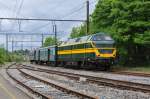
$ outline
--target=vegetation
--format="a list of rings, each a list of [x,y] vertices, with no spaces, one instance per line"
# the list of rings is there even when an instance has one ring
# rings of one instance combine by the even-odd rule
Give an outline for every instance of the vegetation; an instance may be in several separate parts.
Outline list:
[[[44,47],[51,46],[51,45],[55,45],[55,38],[51,37],[47,37],[45,40],[44,45]]]
[[[6,59],[4,54],[5,50],[2,48],[0,48],[0,64],[3,64],[5,60]]]
[[[117,71],[115,70],[120,71],[124,71],[135,72],[139,72],[150,73],[150,65],[144,65],[136,66],[138,65],[128,66],[130,65],[126,66],[121,66],[117,65],[119,66],[115,66],[111,68],[113,71]]]
[[[18,62],[23,61],[23,56],[20,52],[16,52],[18,51],[12,53],[8,52],[6,54],[6,50],[2,48],[0,48],[0,64],[4,64],[6,62],[15,62],[13,61]]]
[[[150,9],[149,11],[150,5],[150,1],[148,0],[99,0],[93,13],[91,16],[90,25],[90,33],[104,32],[109,34],[110,35],[115,39],[116,43],[116,47],[118,48],[119,60],[120,64],[142,64],[140,65],[146,64],[150,64],[150,16]],[[85,35],[85,29],[86,25],[82,24],[81,26],[73,28],[71,34],[71,38],[78,37]]]

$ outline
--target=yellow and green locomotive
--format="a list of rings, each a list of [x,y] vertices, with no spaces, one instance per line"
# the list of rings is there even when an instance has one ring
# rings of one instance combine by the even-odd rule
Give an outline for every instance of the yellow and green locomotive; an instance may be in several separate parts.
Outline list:
[[[58,47],[57,52],[57,61],[59,66],[69,66],[79,68],[100,68],[104,70],[107,70],[113,64],[116,57],[116,49],[114,46],[114,40],[109,36],[103,33],[96,33],[98,34],[94,34],[86,36],[80,37],[81,38],[70,39],[61,43]],[[55,53],[54,55],[55,46],[48,46],[50,47],[42,48],[38,49],[33,52],[37,54],[31,54],[36,56],[39,58],[30,59],[33,61],[45,63],[54,63],[55,61],[55,57],[54,59]],[[44,61],[42,59],[41,61],[40,54],[43,58],[43,55],[39,52],[44,50],[45,52],[43,53],[46,53],[44,57],[46,57]],[[53,54],[53,57],[51,57],[51,54]]]

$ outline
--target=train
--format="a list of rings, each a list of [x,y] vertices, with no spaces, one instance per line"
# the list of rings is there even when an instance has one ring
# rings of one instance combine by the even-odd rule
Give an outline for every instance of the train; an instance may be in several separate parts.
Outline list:
[[[69,39],[66,41],[61,42],[60,44],[56,46],[56,45],[46,47],[38,48],[30,52],[30,61],[31,63],[42,64],[46,64],[52,66],[57,63],[57,66],[71,67],[74,68],[96,68],[104,70],[109,70],[112,65],[113,65],[116,58],[116,53],[115,42],[110,36],[105,33],[98,33],[73,39]]]

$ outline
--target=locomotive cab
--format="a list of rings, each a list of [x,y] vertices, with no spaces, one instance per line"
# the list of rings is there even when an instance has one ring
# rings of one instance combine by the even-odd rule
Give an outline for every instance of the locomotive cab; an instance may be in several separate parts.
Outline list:
[[[96,60],[100,62],[101,63],[107,64],[105,63],[109,64],[113,64],[113,62],[116,56],[116,50],[115,45],[114,47],[115,42],[111,37],[105,34],[101,33],[99,34],[97,34],[92,37],[93,44],[92,44],[95,49],[96,47]]]

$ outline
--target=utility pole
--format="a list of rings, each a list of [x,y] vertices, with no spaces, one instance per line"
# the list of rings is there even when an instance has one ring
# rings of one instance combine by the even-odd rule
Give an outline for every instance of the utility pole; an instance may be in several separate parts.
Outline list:
[[[12,40],[12,53],[14,50],[14,40]]]
[[[2,31],[2,20],[0,20],[0,31]]]
[[[89,0],[87,0],[86,3],[86,11],[87,9],[86,14],[86,35],[90,34],[89,33]]]
[[[41,33],[42,37],[42,43],[41,41],[42,44],[42,48],[44,45],[44,35],[42,34]]]
[[[6,49],[8,52],[8,34],[6,34]]]
[[[21,42],[21,49],[23,52],[23,42]]]
[[[55,66],[57,66],[58,53],[57,52],[58,49],[57,44],[57,25],[55,23],[54,25],[53,29],[54,27],[55,39]]]
[[[8,34],[6,34],[6,57],[8,54]]]

